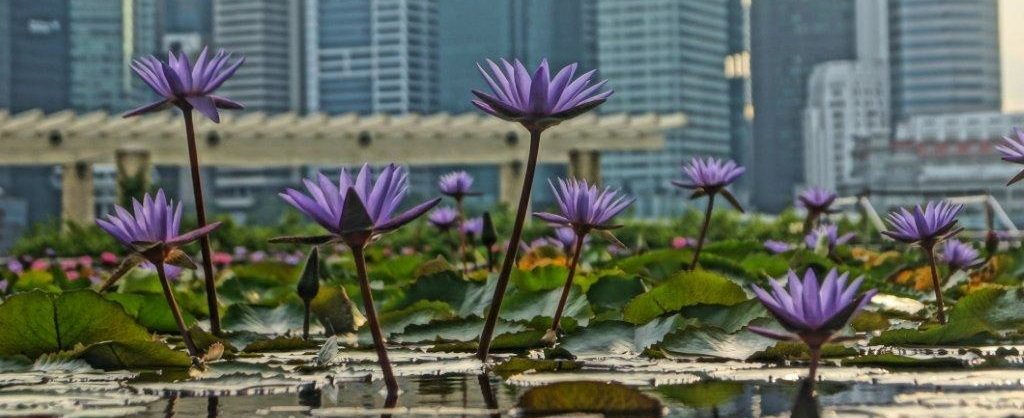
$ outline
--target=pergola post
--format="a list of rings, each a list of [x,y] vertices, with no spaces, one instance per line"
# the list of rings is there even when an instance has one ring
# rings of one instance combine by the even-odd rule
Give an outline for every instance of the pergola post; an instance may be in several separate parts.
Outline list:
[[[588,151],[572,150],[569,154],[569,161],[568,170],[570,176],[579,179],[584,179],[593,184],[599,184],[601,180],[600,167],[600,153],[597,151]]]
[[[135,197],[131,194],[138,194],[146,192],[150,183],[151,157],[149,150],[139,149],[120,149],[115,152],[117,175],[117,191],[118,201],[123,203],[126,197]]]
[[[514,208],[518,201],[520,195],[523,178],[523,166],[521,162],[517,161],[509,161],[499,165],[499,203],[503,204],[509,207]]]
[[[62,164],[62,221],[71,222],[81,225],[91,224],[95,219],[94,179],[93,174],[93,166],[91,162],[83,161]]]

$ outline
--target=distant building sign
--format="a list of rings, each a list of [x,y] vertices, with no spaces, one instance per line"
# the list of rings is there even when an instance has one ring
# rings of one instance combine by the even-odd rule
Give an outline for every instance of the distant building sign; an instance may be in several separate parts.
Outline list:
[[[29,33],[33,35],[49,35],[60,32],[62,28],[61,22],[56,19],[29,19],[27,22],[27,28]]]

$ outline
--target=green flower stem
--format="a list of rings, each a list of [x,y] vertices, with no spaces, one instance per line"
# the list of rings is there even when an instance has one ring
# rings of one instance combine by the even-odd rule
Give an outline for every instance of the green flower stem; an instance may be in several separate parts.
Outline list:
[[[398,393],[398,386],[387,352],[386,345],[374,305],[366,268],[366,263],[363,248],[359,246],[351,247],[357,271],[365,312],[370,329],[378,359],[378,362],[382,370],[389,397]]]
[[[207,225],[201,175],[199,167],[199,162],[191,108],[183,111],[187,140],[192,184],[196,209],[198,227],[201,228]],[[215,277],[212,262],[212,255],[211,244],[209,235],[204,235],[200,239],[205,285],[210,319],[211,332],[215,335],[221,335],[221,327]]]
[[[557,331],[559,330],[560,322],[569,294],[571,290],[574,277],[584,245],[584,239],[586,235],[586,231],[577,231],[577,235],[573,253],[566,281],[555,313],[550,331],[553,336],[557,335]]]
[[[520,240],[529,203],[539,152],[541,129],[530,129],[531,138],[529,153],[525,174],[515,220],[509,240],[501,270],[498,277],[495,290],[484,327],[481,333],[478,350],[476,354],[479,359],[486,360],[489,353],[490,346],[503,298],[509,282],[512,268],[515,264]]]
[[[937,318],[940,324],[946,324],[946,317],[944,311],[944,305],[940,278],[938,272],[934,252],[934,246],[922,247],[922,248],[925,253],[929,263],[936,300],[937,308]]]
[[[193,341],[184,322],[179,306],[174,296],[165,272],[164,263],[155,263],[159,281],[160,281],[164,294],[174,319],[180,332],[187,350],[192,358],[199,358],[198,350]]]
[[[715,193],[711,193],[707,195],[708,201],[705,212],[705,216],[703,225],[699,235],[698,240],[689,269],[691,271],[695,270],[698,262],[699,258],[711,220],[714,203]]]

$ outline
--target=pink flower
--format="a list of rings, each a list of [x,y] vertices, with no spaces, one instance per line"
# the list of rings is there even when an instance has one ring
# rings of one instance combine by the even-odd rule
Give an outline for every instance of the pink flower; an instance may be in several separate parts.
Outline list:
[[[214,252],[211,256],[211,261],[216,265],[221,267],[226,266],[232,263],[233,259],[232,255],[228,253],[224,252]]]
[[[673,249],[679,249],[686,248],[689,244],[689,240],[684,237],[678,236],[673,238],[671,244]]]
[[[50,268],[50,262],[44,259],[39,259],[32,262],[30,269],[38,271],[47,270]]]
[[[91,267],[93,263],[93,259],[91,256],[85,255],[84,256],[80,256],[78,259],[78,264],[83,267]]]
[[[416,251],[414,248],[407,246],[401,248],[401,254],[404,255],[412,255],[416,253]]]
[[[73,270],[77,269],[78,265],[78,264],[77,260],[71,259],[60,260],[60,266],[62,270],[66,271]]]
[[[74,281],[80,278],[80,274],[78,271],[74,270],[69,270],[71,271],[65,271],[65,273],[64,273],[66,277],[69,281]]]
[[[114,266],[118,264],[118,257],[112,252],[107,251],[100,254],[100,259],[101,263],[108,266]]]

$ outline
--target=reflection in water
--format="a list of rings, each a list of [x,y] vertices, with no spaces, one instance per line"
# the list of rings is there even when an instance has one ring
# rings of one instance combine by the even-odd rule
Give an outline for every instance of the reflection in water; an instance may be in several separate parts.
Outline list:
[[[176,395],[171,395],[167,400],[167,404],[164,410],[164,418],[173,418],[176,414],[176,407],[178,396]]]
[[[207,418],[214,418],[218,417],[219,407],[219,396],[211,396],[207,398]]]
[[[395,392],[389,391],[386,399],[384,405],[384,409],[393,409],[397,404],[398,394]],[[393,416],[389,413],[381,414],[381,418],[390,418]]]
[[[316,409],[320,408],[322,403],[321,398],[322,393],[321,389],[310,386],[301,388],[298,394],[298,401],[299,405],[306,406],[312,409]]]
[[[814,392],[814,380],[806,378],[801,381],[799,390],[793,405],[791,416],[793,418],[820,418],[820,406],[817,398]]]
[[[485,404],[488,409],[495,410],[499,409],[497,399],[491,387],[489,375],[485,374],[478,374],[477,378]],[[501,413],[495,413],[490,416],[496,418],[500,417]]]

